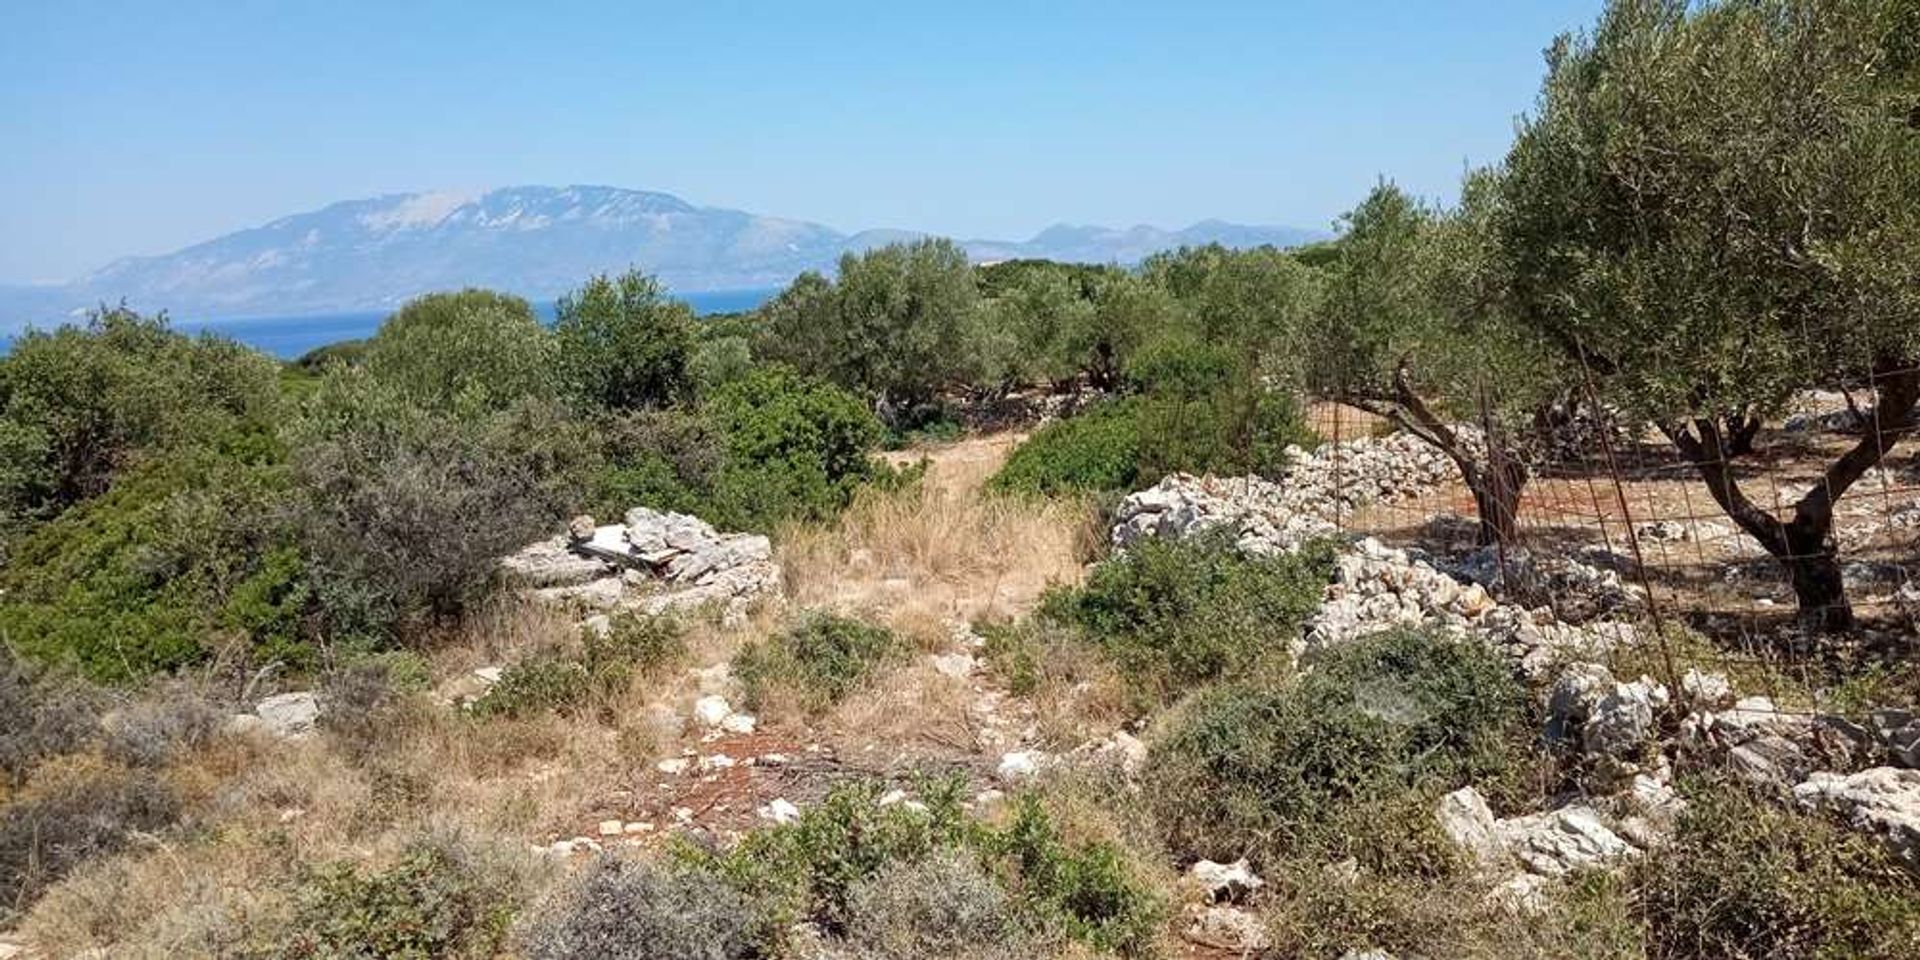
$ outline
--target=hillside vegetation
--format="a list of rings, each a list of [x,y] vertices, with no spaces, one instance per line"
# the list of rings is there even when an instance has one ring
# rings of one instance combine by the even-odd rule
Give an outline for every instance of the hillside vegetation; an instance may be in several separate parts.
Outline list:
[[[843,256],[835,274],[803,273],[760,311],[698,319],[643,271],[585,278],[545,326],[522,298],[480,288],[423,295],[397,309],[373,338],[289,363],[119,307],[18,339],[0,363],[0,957],[877,959],[1063,957],[1897,958],[1920,955],[1920,543],[1891,517],[1920,509],[1911,441],[1920,388],[1920,6],[1908,0],[1613,0],[1591,30],[1552,42],[1540,97],[1502,165],[1468,173],[1456,205],[1431,205],[1385,181],[1355,203],[1337,240],[1295,249],[1177,248],[1129,269],[1020,260],[975,267],[956,243],[930,238]],[[1760,562],[1663,585],[1606,520],[1536,512],[1543,490],[1604,482],[1618,495],[1680,488]],[[1742,629],[1709,602],[1731,590],[1787,601],[1763,629]],[[1787,429],[1786,415],[1818,395],[1846,400],[1811,427]]]

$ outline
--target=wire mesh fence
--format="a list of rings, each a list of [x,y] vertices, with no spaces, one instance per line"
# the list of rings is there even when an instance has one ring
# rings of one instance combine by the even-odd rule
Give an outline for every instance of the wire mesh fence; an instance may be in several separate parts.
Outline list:
[[[1641,598],[1635,610],[1610,614],[1634,618],[1660,680],[1676,685],[1689,668],[1724,673],[1749,693],[1766,694],[1783,710],[1825,710],[1836,678],[1871,676],[1874,663],[1912,656],[1920,646],[1920,444],[1912,418],[1878,424],[1871,400],[1880,378],[1904,372],[1881,370],[1843,389],[1804,392],[1787,411],[1751,424],[1750,446],[1715,445],[1725,456],[1717,461],[1685,453],[1661,430],[1615,422],[1560,443],[1533,446],[1515,513],[1513,542],[1484,546],[1474,494],[1459,475],[1413,496],[1343,508],[1335,519],[1342,532],[1373,536],[1389,544],[1456,559],[1477,550],[1503,569],[1548,558],[1612,571]],[[1385,435],[1397,426],[1389,419],[1329,399],[1312,405],[1314,426],[1334,446],[1336,484],[1342,455],[1356,438]],[[1831,532],[1808,547],[1804,535],[1789,543],[1735,517],[1723,501],[1754,509],[1788,527],[1831,504]],[[1829,559],[1843,589],[1828,604],[1796,588],[1795,566],[1803,579]],[[1582,618],[1574,598],[1550,590],[1527,598],[1564,621]],[[1820,629],[1822,619],[1851,616],[1852,630]],[[1715,470],[1731,489],[1717,496],[1705,477]],[[1494,457],[1506,444],[1489,442],[1478,455]],[[1491,389],[1480,396],[1483,414],[1498,396]],[[1481,423],[1497,431],[1494,416]]]

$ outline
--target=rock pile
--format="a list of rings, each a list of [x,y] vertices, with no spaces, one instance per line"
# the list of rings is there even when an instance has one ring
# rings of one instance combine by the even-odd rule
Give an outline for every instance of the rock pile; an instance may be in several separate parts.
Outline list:
[[[1492,893],[1494,899],[1520,912],[1534,911],[1545,905],[1541,887],[1574,871],[1605,868],[1639,854],[1659,837],[1682,808],[1682,802],[1670,788],[1650,777],[1637,778],[1629,801],[1615,802],[1627,815],[1611,816],[1588,804],[1572,804],[1555,810],[1504,819],[1495,817],[1484,797],[1470,785],[1443,797],[1434,813],[1442,831],[1491,877],[1500,878]],[[1650,828],[1648,823],[1657,821],[1662,827]],[[1639,837],[1638,844],[1622,834]]]
[[[1336,559],[1335,576],[1321,609],[1308,621],[1300,653],[1309,658],[1319,650],[1399,626],[1431,625],[1478,637],[1515,658],[1529,677],[1544,679],[1556,664],[1579,658],[1592,658],[1634,638],[1632,625],[1608,621],[1579,626],[1561,621],[1548,609],[1531,610],[1498,601],[1479,584],[1463,583],[1407,551],[1387,547],[1372,538],[1362,538]]]
[[[624,524],[596,525],[589,516],[574,519],[566,535],[531,545],[501,562],[507,577],[544,601],[577,605],[596,611],[632,610],[649,614],[719,605],[730,616],[740,616],[751,601],[777,590],[781,576],[767,537],[749,534],[722,534],[698,517],[640,507],[627,512]]]
[[[314,733],[323,710],[315,693],[302,691],[274,695],[259,701],[251,712],[234,714],[228,721],[228,731],[242,734],[257,731],[279,739],[292,740],[306,739]]]
[[[1129,496],[1119,508],[1112,542],[1123,548],[1146,536],[1184,536],[1200,528],[1233,527],[1244,548],[1259,550],[1292,550],[1304,541],[1333,534],[1338,516],[1361,505],[1399,501],[1420,495],[1452,477],[1458,469],[1442,452],[1408,434],[1395,434],[1385,438],[1365,437],[1336,444],[1324,444],[1311,453],[1290,446],[1285,453],[1291,465],[1279,479],[1271,481],[1257,477],[1221,478],[1174,474],[1154,487]],[[1462,427],[1463,435],[1472,438],[1471,428]]]

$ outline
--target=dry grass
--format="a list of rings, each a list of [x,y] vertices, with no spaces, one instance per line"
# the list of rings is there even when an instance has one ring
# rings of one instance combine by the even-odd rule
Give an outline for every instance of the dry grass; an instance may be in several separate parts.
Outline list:
[[[929,622],[1010,618],[1027,611],[1050,585],[1077,582],[1093,537],[1092,511],[1082,503],[1024,501],[982,496],[982,487],[1019,440],[1014,434],[963,440],[918,452],[929,461],[926,477],[910,489],[896,492],[868,491],[835,523],[791,528],[778,537],[789,599],[803,606],[878,613],[891,625],[910,635],[927,636]]]

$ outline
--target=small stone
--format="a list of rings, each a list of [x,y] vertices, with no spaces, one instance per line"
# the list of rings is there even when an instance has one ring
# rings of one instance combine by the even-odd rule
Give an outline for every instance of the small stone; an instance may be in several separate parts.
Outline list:
[[[1515,914],[1523,916],[1536,916],[1546,912],[1551,906],[1544,889],[1551,883],[1547,878],[1531,873],[1518,873],[1497,885],[1487,895],[1489,901]]]
[[[1184,935],[1188,940],[1206,946],[1245,954],[1263,952],[1271,944],[1264,926],[1257,916],[1230,906],[1212,905],[1193,911]]]
[[[593,517],[582,514],[574,517],[569,521],[567,531],[570,540],[575,543],[582,542],[592,539],[598,527]]]
[[[977,665],[975,658],[968,653],[952,653],[950,654],[930,656],[929,660],[935,671],[945,676],[957,679],[965,679],[972,675]]]
[[[690,759],[683,757],[660,760],[656,765],[659,772],[670,775],[680,775],[685,773],[690,765]]]
[[[725,770],[733,767],[737,761],[730,756],[723,753],[700,758],[699,765],[702,770],[711,771]]]
[[[627,822],[622,825],[621,832],[626,835],[638,835],[652,833],[655,828],[651,822],[639,821],[637,822]]]
[[[502,668],[498,666],[479,667],[472,671],[474,677],[481,682],[490,686],[499,682],[503,674]]]
[[[1920,768],[1920,714],[1913,710],[1900,708],[1886,708],[1872,712],[1871,721],[1874,731],[1882,741],[1890,758],[1896,766],[1912,769]]]
[[[1005,782],[1011,783],[1031,779],[1037,775],[1045,758],[1044,754],[1038,751],[1020,751],[1004,754],[997,769],[998,778]]]
[[[1208,860],[1198,861],[1188,869],[1188,878],[1208,896],[1210,902],[1238,902],[1265,885],[1265,881],[1252,871],[1247,860],[1243,858],[1227,865]]]
[[[1704,672],[1690,667],[1681,679],[1682,699],[1686,707],[1699,710],[1720,710],[1734,702],[1734,692],[1731,684],[1723,674]]]
[[[785,824],[792,823],[800,817],[800,810],[793,804],[784,798],[775,798],[758,811],[760,816],[776,824]]]
[[[1498,824],[1483,796],[1473,787],[1467,786],[1446,795],[1439,801],[1436,817],[1443,832],[1457,845],[1484,864],[1496,863],[1504,858],[1504,846],[1498,832]]]
[[[899,789],[895,789],[889,791],[878,799],[877,805],[881,807],[888,807],[906,800],[907,796],[906,791]]]
[[[303,739],[311,734],[322,711],[315,695],[310,692],[294,692],[269,697],[257,703],[254,713],[264,724],[264,729],[275,736],[287,739]]]
[[[699,698],[694,705],[694,716],[702,725],[711,728],[720,726],[733,711],[726,698],[716,695],[707,695]]]
[[[601,837],[617,837],[623,833],[624,823],[620,820],[615,819],[599,821],[598,832]]]
[[[757,722],[754,716],[746,714],[732,713],[723,718],[718,725],[721,730],[728,733],[745,735],[755,733]]]

